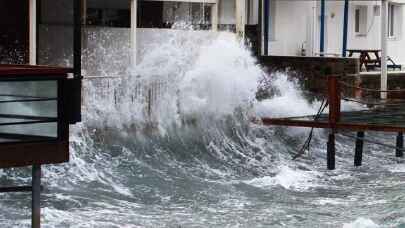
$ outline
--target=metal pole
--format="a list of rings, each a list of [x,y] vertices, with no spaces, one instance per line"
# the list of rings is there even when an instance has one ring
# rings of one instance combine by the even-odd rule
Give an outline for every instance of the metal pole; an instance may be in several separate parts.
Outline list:
[[[387,46],[388,28],[387,24],[388,6],[388,1],[386,0],[381,0],[381,91],[386,91],[388,87],[387,82],[387,76],[388,72],[387,65]],[[382,92],[381,95],[381,99],[385,99],[387,98],[387,94],[386,92]]]
[[[327,168],[330,170],[334,170],[335,168],[335,156],[336,152],[335,145],[335,137],[334,130],[332,129],[330,134],[329,135],[327,145]]]
[[[347,50],[348,30],[348,23],[349,5],[349,0],[345,0],[344,5],[344,14],[343,31],[343,38],[342,55],[344,57],[346,57],[347,53],[346,54]]]
[[[321,2],[321,9],[320,26],[320,56],[324,56],[325,48],[325,13],[326,9],[325,4],[325,0],[320,0]]]
[[[354,165],[355,166],[361,166],[362,164],[362,155],[363,151],[364,137],[365,136],[364,132],[358,132],[357,135],[355,148]]]
[[[131,0],[131,6],[130,4],[131,12],[131,31],[130,36],[131,42],[130,40],[131,52],[131,64],[132,66],[136,66],[137,62],[137,0]]]
[[[268,55],[269,37],[269,24],[270,18],[269,5],[269,0],[264,0],[263,9],[264,7],[264,42],[263,49],[264,49],[263,53],[266,57]]]
[[[399,132],[397,136],[396,143],[396,148],[397,146],[396,153],[396,157],[403,157],[404,140],[403,139],[403,132]]]
[[[264,36],[263,29],[263,0],[259,0],[258,3],[258,42],[259,40],[258,47],[258,56],[262,56],[263,54],[263,34]]]
[[[32,228],[40,228],[40,202],[41,182],[41,165],[36,165],[35,163],[32,167]]]
[[[36,65],[37,63],[37,1],[35,0],[30,0],[29,3],[29,53],[29,64],[32,65]]]

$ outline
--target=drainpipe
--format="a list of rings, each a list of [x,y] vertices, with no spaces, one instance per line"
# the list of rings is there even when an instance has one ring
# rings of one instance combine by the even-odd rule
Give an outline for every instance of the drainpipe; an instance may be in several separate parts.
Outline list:
[[[264,20],[263,18],[264,24],[264,42],[263,46],[264,52],[263,50],[263,55],[266,56],[268,55],[269,43],[269,32],[270,12],[269,8],[270,8],[269,0],[264,0],[263,6],[264,10],[263,9],[264,16]]]
[[[321,9],[320,26],[320,56],[324,56],[325,46],[325,10],[326,12],[325,5],[325,0],[320,0],[321,2]]]
[[[347,49],[348,33],[348,22],[349,4],[349,0],[345,0],[344,5],[344,14],[343,31],[343,39],[342,52],[342,56],[345,57],[346,57],[347,53]]]

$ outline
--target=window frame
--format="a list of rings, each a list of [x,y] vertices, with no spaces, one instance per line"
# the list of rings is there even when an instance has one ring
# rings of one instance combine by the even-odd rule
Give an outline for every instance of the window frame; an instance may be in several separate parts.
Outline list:
[[[355,36],[359,37],[363,37],[367,36],[368,32],[368,14],[369,9],[368,5],[356,5],[354,9],[354,30]]]
[[[392,3],[388,3],[388,37],[391,38],[395,38],[397,37],[396,18],[396,5]]]

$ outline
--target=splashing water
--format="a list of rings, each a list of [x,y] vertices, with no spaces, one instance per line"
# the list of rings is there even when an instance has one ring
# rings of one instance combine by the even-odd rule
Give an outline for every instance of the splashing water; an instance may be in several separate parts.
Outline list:
[[[404,201],[403,164],[392,165],[398,161],[381,153],[383,148],[366,144],[365,165],[361,168],[352,169],[352,156],[353,142],[337,137],[337,171],[325,171],[325,133],[317,130],[312,145],[312,155],[293,162],[291,158],[304,141],[307,131],[261,126],[250,122],[252,117],[312,114],[316,112],[320,101],[310,102],[305,100],[295,82],[287,80],[285,73],[266,75],[248,50],[231,33],[185,32],[164,31],[165,42],[152,43],[143,50],[138,66],[124,70],[131,76],[85,80],[84,121],[74,127],[71,133],[71,162],[63,165],[48,166],[44,169],[43,222],[48,227],[333,227],[359,227],[398,226],[405,224]],[[29,224],[28,197],[23,194],[4,195],[0,203],[0,223],[2,227],[25,226]],[[1,172],[0,179],[2,183],[29,183],[27,168]],[[280,93],[263,100],[256,100],[256,92],[263,77],[273,77],[272,86]],[[370,134],[371,139],[390,139],[388,135]],[[101,72],[112,73],[112,69],[97,69]]]

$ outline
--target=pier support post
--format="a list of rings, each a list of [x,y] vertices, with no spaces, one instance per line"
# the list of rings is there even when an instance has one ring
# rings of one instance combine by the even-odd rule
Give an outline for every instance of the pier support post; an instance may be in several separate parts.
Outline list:
[[[403,132],[399,132],[396,139],[396,157],[401,157],[405,156],[403,154],[404,143],[403,136]]]
[[[354,164],[354,166],[361,166],[362,164],[362,156],[363,152],[364,136],[365,136],[364,132],[357,132],[357,136],[355,146]]]
[[[327,145],[327,167],[330,171],[335,169],[335,155],[336,151],[335,146],[335,139],[336,125],[340,119],[340,90],[338,80],[336,76],[328,76],[328,91],[329,113],[329,123],[331,132],[330,132]]]
[[[334,170],[335,168],[335,152],[336,154],[335,147],[335,136],[334,132],[331,132],[329,135],[327,145],[327,168],[330,170]]]
[[[41,165],[36,165],[35,163],[32,167],[32,228],[40,228],[40,202],[41,182]]]

